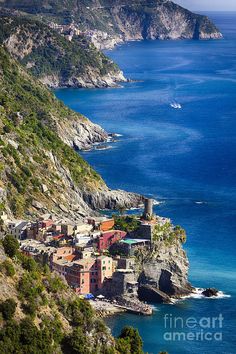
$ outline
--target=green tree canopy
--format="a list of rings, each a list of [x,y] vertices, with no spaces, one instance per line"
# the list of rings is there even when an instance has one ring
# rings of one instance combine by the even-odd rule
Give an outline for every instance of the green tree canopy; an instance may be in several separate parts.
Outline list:
[[[138,331],[139,330],[132,328],[134,327],[127,326],[125,327],[124,327],[117,341],[117,350],[119,347],[120,352],[123,353],[142,354],[143,354],[143,343]]]
[[[11,258],[12,258],[16,255],[17,251],[19,248],[19,244],[18,240],[16,240],[14,236],[10,235],[6,235],[2,242],[3,244],[4,250],[7,255]]]
[[[6,320],[11,320],[13,317],[14,316],[17,304],[16,303],[13,298],[12,300],[11,298],[0,303],[0,310],[5,321]]]

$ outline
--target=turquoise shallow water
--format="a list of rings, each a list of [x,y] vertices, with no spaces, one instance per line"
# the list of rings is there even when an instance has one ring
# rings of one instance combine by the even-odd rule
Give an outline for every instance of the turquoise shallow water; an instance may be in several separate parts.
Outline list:
[[[236,13],[210,13],[224,34],[224,40],[204,42],[190,41],[139,42],[129,43],[108,53],[120,66],[124,71],[126,76],[140,81],[126,84],[123,88],[98,90],[80,90],[66,89],[56,91],[57,96],[72,108],[85,114],[108,131],[123,134],[118,143],[114,144],[111,150],[83,153],[84,158],[92,164],[112,188],[122,188],[152,196],[163,202],[155,208],[156,213],[173,218],[173,222],[180,224],[187,230],[188,240],[186,247],[190,261],[190,279],[194,286],[215,286],[231,297],[213,300],[189,299],[174,305],[156,306],[154,316],[147,318],[131,315],[122,315],[109,319],[108,323],[114,334],[118,334],[123,325],[130,324],[138,328],[144,340],[144,350],[157,354],[162,348],[174,354],[196,353],[236,353],[236,259],[235,254],[236,238]],[[199,321],[203,317],[215,317],[223,314],[222,341],[212,340],[185,340],[167,341],[163,338],[165,331],[164,314],[185,318],[194,317]],[[174,101],[181,103],[183,108],[177,111],[169,106]],[[199,324],[194,332],[201,331]],[[193,331],[185,328],[187,332]]]

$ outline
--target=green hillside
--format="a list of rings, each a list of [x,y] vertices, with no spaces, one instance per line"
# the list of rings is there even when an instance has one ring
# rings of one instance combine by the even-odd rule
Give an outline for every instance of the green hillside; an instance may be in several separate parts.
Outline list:
[[[12,15],[7,12],[2,10],[0,13],[0,43],[5,45],[9,52],[26,67],[34,75],[39,78],[48,82],[49,86],[83,86],[83,82],[88,85],[96,85],[96,82],[109,75],[114,76],[119,75],[120,71],[116,64],[115,64],[101,52],[95,48],[93,44],[89,43],[84,36],[76,36],[70,41],[57,32],[41,22],[26,16],[16,14]]]
[[[179,39],[187,38],[190,39],[216,39],[221,38],[221,34],[212,21],[206,16],[194,14],[171,1],[161,0],[86,0],[7,0],[3,0],[2,5],[12,9],[17,9],[41,17],[61,23],[71,23],[72,20],[79,24],[82,29],[90,29],[101,30],[114,35],[121,35],[126,39],[137,39],[137,34],[140,38],[149,39],[176,39],[175,36]]]
[[[124,328],[121,334],[121,338],[115,340],[111,335],[109,330],[104,323],[96,314],[88,302],[79,298],[59,276],[51,272],[48,266],[41,265],[18,251],[19,243],[11,236],[6,236],[0,247],[0,354],[7,354],[89,354],[142,354],[142,341],[137,331],[132,328]]]
[[[21,216],[31,209],[33,200],[37,200],[51,208],[56,203],[51,201],[56,199],[58,204],[68,192],[68,187],[65,179],[71,179],[71,183],[80,189],[96,189],[105,184],[100,177],[75,151],[60,139],[57,131],[69,129],[74,122],[78,124],[90,124],[85,118],[75,113],[66,107],[45,87],[25,72],[23,68],[14,61],[1,46],[0,51],[0,169],[0,185],[6,194],[6,203],[17,217]],[[47,193],[43,192],[41,187],[44,183],[47,187]],[[63,203],[67,205],[70,201],[64,199]]]

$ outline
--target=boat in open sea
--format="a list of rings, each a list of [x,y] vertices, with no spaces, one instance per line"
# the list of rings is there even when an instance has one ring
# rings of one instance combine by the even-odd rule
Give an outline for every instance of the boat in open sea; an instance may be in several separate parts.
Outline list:
[[[170,106],[175,109],[181,109],[182,108],[181,104],[177,103],[171,103]]]

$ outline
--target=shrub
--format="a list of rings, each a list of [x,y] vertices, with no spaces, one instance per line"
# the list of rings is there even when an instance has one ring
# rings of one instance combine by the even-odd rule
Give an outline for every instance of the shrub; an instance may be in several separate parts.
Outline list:
[[[11,261],[7,260],[5,260],[1,265],[0,267],[1,271],[4,271],[6,275],[6,276],[13,277],[15,274],[15,270],[14,266]]]
[[[126,231],[130,232],[135,231],[139,228],[140,224],[140,222],[136,217],[130,216],[113,216],[115,220],[115,229]]]
[[[43,285],[38,274],[34,272],[35,273],[27,273],[23,275],[18,284],[18,291],[20,295],[23,300],[28,300],[34,298],[41,295],[44,289]]]
[[[34,317],[38,308],[38,305],[35,299],[34,298],[30,298],[30,300],[26,303],[22,305],[22,310],[23,308],[24,313],[32,317]]]
[[[23,255],[22,260],[21,258],[22,266],[23,268],[28,271],[31,272],[35,271],[37,268],[37,264],[35,260],[33,258],[29,257]]]
[[[6,133],[6,134],[11,132],[11,127],[9,125],[5,125],[3,128],[4,133]]]
[[[78,326],[83,325],[88,328],[90,327],[92,318],[93,318],[94,313],[92,308],[90,304],[86,301],[81,299],[76,299],[75,301],[69,302],[68,306],[64,307],[65,314],[69,319],[73,325]]]
[[[83,328],[78,327],[74,329],[71,335],[71,336],[68,337],[66,342],[70,353],[75,353],[82,354],[80,353],[86,354],[90,354],[91,352],[89,348],[89,344],[87,336],[84,333],[82,329]]]
[[[11,235],[6,235],[2,242],[4,249],[5,253],[11,258],[12,258],[16,255],[17,251],[19,248],[19,244],[18,240],[17,240]]]
[[[51,275],[50,273],[47,277],[46,288],[47,286],[48,291],[53,293],[57,293],[64,290],[66,287],[65,283],[63,281],[59,276],[55,275]]]
[[[26,318],[21,320],[19,324],[13,321],[8,322],[0,331],[0,353],[22,353],[26,354],[30,353],[34,354],[38,353],[43,354],[51,354],[55,353],[53,339],[50,331],[45,326],[41,326],[41,329],[38,329],[30,318]]]
[[[5,321],[6,320],[11,320],[13,317],[15,313],[16,307],[17,306],[15,301],[12,299],[8,299],[5,301],[0,303],[0,310]]]

